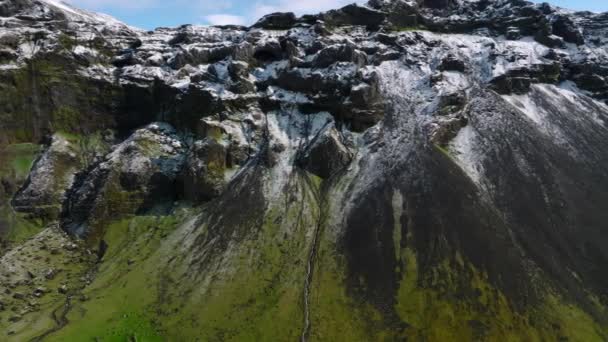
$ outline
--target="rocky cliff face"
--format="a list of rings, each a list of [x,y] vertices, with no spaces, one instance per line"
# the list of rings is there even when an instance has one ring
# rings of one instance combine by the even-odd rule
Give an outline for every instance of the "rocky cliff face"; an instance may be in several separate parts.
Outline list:
[[[317,15],[269,14],[252,26],[201,27],[188,25],[145,32],[101,15],[80,10],[52,0],[0,0],[0,209],[0,325],[4,340],[157,340],[246,341],[253,340],[350,341],[391,340],[466,341],[517,340],[605,341],[608,337],[608,230],[608,105],[608,15],[572,11],[517,0],[371,0],[367,6],[352,5]]]

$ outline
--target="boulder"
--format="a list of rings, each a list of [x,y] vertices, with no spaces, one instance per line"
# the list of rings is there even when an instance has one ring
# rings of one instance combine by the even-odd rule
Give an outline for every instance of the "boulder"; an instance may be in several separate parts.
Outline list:
[[[367,5],[374,9],[381,11],[387,14],[387,22],[394,28],[399,28],[416,27],[419,23],[419,4],[415,1],[403,1],[381,0],[370,0]]]
[[[565,45],[564,40],[562,37],[552,34],[548,34],[544,33],[541,31],[535,35],[535,40],[540,43],[548,47],[553,48],[563,48]]]
[[[348,123],[350,127],[353,131],[363,131],[375,125],[383,119],[384,115],[384,106],[375,75],[370,77],[364,82],[357,84],[351,88],[349,97],[346,105],[341,107],[340,118]]]
[[[241,78],[241,79],[237,81],[233,81],[229,86],[229,90],[234,93],[237,94],[245,94],[255,92],[256,88],[255,84],[251,81],[245,78]]]
[[[232,58],[237,61],[241,61],[249,63],[253,58],[254,56],[255,51],[254,47],[251,43],[247,42],[243,42],[239,44],[234,46],[232,54]]]
[[[274,61],[279,60],[283,58],[283,49],[280,43],[277,39],[269,39],[260,44],[255,47],[254,54],[254,58],[263,61]]]
[[[417,27],[419,23],[418,9],[415,3],[411,2],[399,1],[394,1],[390,3],[389,8],[385,9],[388,14],[387,19],[390,24],[398,28]]]
[[[502,75],[493,79],[491,82],[492,89],[501,94],[524,94],[528,92],[532,83],[531,79],[528,77],[513,77],[506,75]]]
[[[183,185],[183,197],[187,200],[194,202],[202,202],[207,201],[220,195],[226,184],[224,173],[227,167],[227,152],[226,147],[212,137],[202,140],[196,141],[187,159],[187,163],[180,177]],[[209,132],[213,137],[214,133]]]
[[[353,158],[353,154],[343,142],[340,134],[332,123],[321,131],[309,145],[302,151],[298,157],[298,165],[305,170],[322,178],[326,179],[343,170],[349,165]]]
[[[286,53],[287,58],[288,58],[293,61],[294,60],[300,58],[301,55],[300,50],[296,44],[291,40],[284,40],[283,39],[282,44],[283,49]]]
[[[456,116],[454,117],[441,117],[437,119],[431,124],[431,128],[430,141],[434,144],[443,147],[447,146],[451,140],[455,138],[458,134],[462,128],[466,127],[468,123],[467,119],[461,116]]]
[[[366,7],[359,6],[355,4],[351,4],[337,10],[332,10],[327,12],[322,15],[322,19],[330,26],[341,26],[354,25],[365,26],[370,29],[378,29],[382,23],[383,24],[386,18],[386,14],[387,13]]]
[[[378,103],[381,99],[380,93],[377,86],[372,85],[365,83],[361,83],[352,87],[350,95],[351,101],[356,107],[367,108],[372,106]]]
[[[45,295],[48,291],[46,288],[42,287],[39,287],[35,289],[33,293],[34,297],[40,298],[41,297]]]
[[[528,92],[533,81],[529,77],[521,76],[516,76],[502,75],[495,78],[491,81],[491,88],[500,94],[524,94]]]
[[[241,78],[246,78],[249,74],[249,66],[246,62],[238,61],[234,61],[229,64],[227,68],[230,76],[233,81],[237,81]]]
[[[501,94],[524,94],[528,92],[532,83],[556,83],[561,79],[562,73],[560,64],[556,63],[551,64],[536,64],[526,68],[511,69],[504,74],[496,77],[490,81],[491,88]]]
[[[0,4],[0,17],[8,17],[16,15],[22,11],[32,6],[31,1],[2,1]]]
[[[438,114],[442,116],[448,115],[462,110],[466,104],[467,99],[465,92],[452,92],[450,93],[444,94],[439,98],[439,102],[438,106],[439,110]]]
[[[377,33],[375,37],[377,41],[385,45],[392,46],[396,46],[399,38],[399,36],[394,34],[381,33]]]
[[[256,22],[252,27],[274,30],[283,30],[292,28],[297,22],[297,19],[294,13],[290,12],[279,12],[266,15]]]
[[[140,64],[143,64],[143,61],[139,60],[132,51],[129,51],[121,55],[114,57],[111,61],[111,63],[115,66],[119,68]]]
[[[17,193],[13,199],[12,204],[16,211],[27,213],[36,217],[54,220],[60,215],[61,205],[65,198],[65,194],[72,185],[76,174],[85,164],[83,153],[95,153],[95,151],[83,151],[78,143],[71,141],[61,134],[57,134],[52,137],[51,144],[40,158],[35,163],[28,179],[25,184]]]
[[[174,46],[184,44],[189,44],[193,42],[191,35],[188,32],[184,31],[180,31],[171,38],[168,42],[169,46]]]
[[[162,214],[170,209],[178,195],[175,184],[184,163],[186,149],[184,143],[169,124],[154,123],[136,131],[126,140],[117,146],[98,164],[85,174],[80,175],[69,192],[63,215],[62,226],[67,232],[86,239],[90,243],[95,244],[110,221],[129,215],[152,212]]]
[[[367,62],[367,56],[364,52],[357,50],[352,44],[341,44],[337,45],[332,45],[319,51],[315,57],[312,64],[316,68],[325,68],[337,62],[351,62],[360,67],[364,66]]]
[[[318,22],[313,25],[312,28],[315,33],[320,36],[326,36],[331,35],[331,33],[324,22],[320,21],[322,22]]]
[[[521,31],[519,28],[515,27],[508,27],[505,34],[506,38],[510,40],[517,40],[521,39],[522,35]]]
[[[448,56],[444,58],[439,66],[439,70],[444,71],[455,71],[462,72],[466,71],[466,67],[465,62],[459,59],[453,55],[448,55]]]
[[[606,90],[608,90],[608,79],[597,74],[580,74],[574,76],[574,80],[578,86],[584,89],[589,91],[596,92]]]
[[[564,15],[557,15],[553,21],[552,26],[553,35],[554,34],[562,38],[567,42],[572,43],[579,45],[584,44],[584,38],[581,32],[572,21],[571,19]]]

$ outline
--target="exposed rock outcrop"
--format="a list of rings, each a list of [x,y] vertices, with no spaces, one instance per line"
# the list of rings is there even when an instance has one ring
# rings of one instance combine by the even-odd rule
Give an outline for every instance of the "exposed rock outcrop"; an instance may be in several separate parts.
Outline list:
[[[186,25],[143,32],[103,15],[80,10],[54,0],[0,1],[0,335],[0,341],[71,340],[346,340],[350,341],[493,340],[607,341],[608,337],[608,253],[607,214],[608,191],[608,14],[574,12],[521,0],[381,0],[299,17],[291,13],[270,13],[251,27]]]
[[[268,29],[272,30],[273,29],[279,30],[292,28],[296,24],[297,20],[295,14],[290,12],[284,13],[279,12],[266,15],[259,20],[254,24],[254,27],[259,28]]]
[[[111,220],[141,212],[157,212],[162,213],[170,210],[179,193],[176,182],[185,158],[185,145],[170,125],[153,123],[135,132],[129,139],[117,146],[107,156],[91,169],[81,174],[68,194],[63,214],[63,227],[72,234],[94,241],[101,237],[106,224]]]
[[[78,144],[59,134],[52,136],[52,143],[45,152],[36,162],[25,185],[14,197],[12,204],[16,211],[29,213],[34,216],[52,220],[58,218],[61,211],[61,206],[65,199],[66,192],[72,187],[76,173],[85,167],[85,157]],[[95,153],[93,150],[87,153]]]
[[[353,153],[346,147],[340,134],[333,125],[329,125],[321,131],[315,139],[302,152],[298,159],[299,165],[304,169],[324,179],[326,179],[344,170],[353,159]]]

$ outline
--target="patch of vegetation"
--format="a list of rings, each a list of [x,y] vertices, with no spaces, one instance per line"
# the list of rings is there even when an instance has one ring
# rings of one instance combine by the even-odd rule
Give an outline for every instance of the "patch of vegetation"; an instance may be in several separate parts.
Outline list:
[[[603,341],[606,337],[594,321],[579,308],[565,305],[553,295],[549,296],[544,306],[525,312],[514,311],[514,307],[502,293],[490,284],[485,274],[478,271],[457,255],[453,258],[458,262],[443,262],[433,272],[433,278],[442,283],[433,284],[433,279],[429,285],[422,281],[418,270],[416,253],[410,247],[403,251],[403,263],[404,275],[400,285],[396,308],[403,321],[410,325],[406,332],[406,337],[413,340],[426,339],[433,341],[458,341],[477,340],[500,341],[555,341],[559,340],[580,341]],[[467,295],[456,297],[449,294],[460,290]]]
[[[65,309],[67,295],[73,296],[76,301],[78,290],[84,286],[84,275],[90,268],[93,260],[92,256],[76,245],[68,250],[62,246],[72,242],[57,228],[48,228],[20,245],[18,254],[7,254],[1,262],[9,264],[16,272],[10,275],[0,283],[0,289],[3,294],[20,294],[20,296],[5,296],[2,300],[7,310],[0,311],[0,332],[2,341],[29,341],[55,328],[59,319],[59,313]],[[23,282],[23,274],[26,270],[35,276]],[[58,291],[60,287],[65,287],[65,293]],[[52,276],[48,276],[50,271],[52,269]]]
[[[92,165],[96,155],[105,155],[110,152],[111,146],[104,139],[101,132],[97,131],[89,134],[80,134],[62,131],[56,133],[64,138],[70,143],[74,153],[76,154],[79,160],[79,164],[85,169]]]
[[[81,114],[73,108],[68,106],[61,106],[55,110],[52,114],[54,130],[58,131],[69,132],[78,132],[82,125],[81,118]]]
[[[168,306],[165,311],[175,313],[166,318],[168,338],[178,340],[224,341],[255,341],[298,340],[304,323],[303,308],[303,296],[306,266],[311,239],[312,227],[315,227],[317,206],[313,196],[300,177],[296,182],[302,192],[302,202],[293,202],[283,208],[276,206],[265,214],[263,226],[240,244],[208,260],[210,274],[203,273],[200,278],[189,279],[184,281],[192,284],[194,288],[169,291],[167,303],[184,303],[173,310]],[[169,286],[182,282],[182,280],[173,279]],[[185,291],[189,295],[185,298],[179,294]]]
[[[0,177],[10,177],[17,181],[22,181],[26,179],[35,160],[41,152],[41,146],[36,144],[23,143],[21,144],[7,145],[0,153],[0,161],[2,162],[0,166]]]
[[[267,212],[262,227],[247,229],[252,233],[240,244],[223,252],[209,246],[205,253],[211,253],[207,261],[186,261],[183,249],[170,234],[182,221],[179,216],[165,217],[133,217],[110,224],[105,232],[104,239],[109,245],[95,281],[85,292],[89,300],[79,304],[70,313],[68,326],[49,337],[49,341],[81,340],[120,341],[136,338],[140,340],[227,341],[259,341],[298,340],[303,323],[302,301],[306,264],[310,241],[310,228],[315,226],[317,205],[311,193],[302,185],[305,200],[282,208],[277,207]],[[185,268],[168,266],[166,256]],[[205,226],[197,229],[198,234],[205,234]],[[207,269],[212,273],[203,272],[199,267]]]
[[[59,43],[63,49],[70,51],[78,44],[77,40],[75,38],[68,35],[64,33],[63,33],[59,35],[58,40]]]
[[[336,252],[333,242],[323,238],[320,247],[312,291],[311,314],[312,318],[311,331],[311,341],[381,341],[386,332],[383,328],[377,329],[376,326],[381,326],[382,318],[375,308],[370,305],[366,305],[349,295],[345,281],[345,265],[340,254]]]
[[[435,149],[446,157],[451,160],[453,160],[453,158],[448,149],[438,144],[435,144],[433,145]]]
[[[26,240],[40,231],[43,224],[41,221],[27,218],[25,215],[15,213],[12,209],[9,202],[13,195],[26,180],[35,160],[41,152],[41,146],[33,144],[16,144],[0,148],[0,241],[9,245],[21,242]]]
[[[74,61],[56,54],[40,55],[36,58],[29,61],[25,67],[0,75],[0,104],[3,110],[0,114],[0,143],[37,142],[46,134],[61,130],[82,134],[92,132],[110,126],[113,122],[114,116],[106,114],[111,112],[112,105],[120,95],[121,90],[113,84],[94,81],[85,78],[75,73],[77,66]],[[105,115],[92,115],[100,112]]]
[[[0,215],[6,218],[9,225],[9,229],[6,233],[5,240],[11,245],[16,245],[27,240],[41,231],[45,224],[43,220],[31,218],[24,214],[16,213],[11,209],[9,203],[4,206],[0,207]]]
[[[210,237],[207,224],[196,224],[196,228],[186,229],[185,219],[194,217],[191,210],[178,211],[175,215],[164,217],[142,216],[125,218],[108,223],[103,235],[108,247],[94,282],[84,290],[84,301],[76,301],[68,315],[69,325],[48,337],[46,341],[175,341],[289,341],[299,339],[303,325],[303,290],[312,230],[319,222],[319,205],[311,187],[321,186],[318,179],[307,182],[298,177],[292,184],[295,201],[277,201],[264,215],[262,225],[244,228],[246,236]],[[603,341],[606,335],[583,310],[566,304],[557,296],[548,296],[545,305],[529,312],[516,312],[505,296],[490,283],[486,274],[474,268],[458,254],[434,267],[428,274],[420,274],[416,250],[403,246],[395,258],[399,260],[398,272],[402,275],[395,298],[395,311],[406,329],[397,331],[376,307],[351,292],[346,283],[346,262],[338,251],[332,234],[326,234],[320,240],[311,294],[311,341],[378,341],[382,340],[475,341],[540,341],[544,340]],[[412,237],[395,234],[395,246],[411,245]],[[240,241],[218,249],[216,245],[218,238],[234,239]],[[182,246],[182,241],[191,242],[193,246]]]
[[[163,217],[135,217],[121,220],[109,225],[104,238],[108,245],[108,249],[99,268],[96,279],[91,286],[86,288],[83,294],[88,300],[76,303],[68,315],[70,323],[63,329],[48,337],[47,341],[86,341],[90,340],[109,341],[164,341],[161,334],[156,307],[158,276],[157,260],[153,256],[160,247],[162,240],[176,228],[180,221],[180,215]]]

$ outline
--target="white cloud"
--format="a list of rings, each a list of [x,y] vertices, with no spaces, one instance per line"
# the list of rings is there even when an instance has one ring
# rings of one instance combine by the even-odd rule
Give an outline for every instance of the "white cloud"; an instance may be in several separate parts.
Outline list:
[[[209,11],[223,11],[228,10],[233,8],[233,1],[231,0],[213,0],[211,1],[207,0],[203,0],[198,3],[198,6],[200,10]]]
[[[158,0],[139,0],[135,1],[123,0],[62,0],[65,2],[73,5],[80,8],[87,8],[97,10],[108,8],[133,9],[137,9],[148,8],[157,6],[162,2]]]
[[[362,4],[367,0],[256,0],[257,2],[245,0],[174,0],[170,1],[162,0],[61,0],[78,7],[96,11],[113,12],[113,10],[128,11],[132,12],[144,9],[154,9],[155,11],[172,8],[184,9],[184,18],[190,18],[193,13],[205,14],[201,17],[207,24],[218,25],[232,24],[239,25],[248,25],[252,24],[265,15],[274,12],[293,12],[298,15],[309,14],[314,14],[332,9],[339,8],[354,2]]]
[[[206,22],[212,25],[225,25],[229,24],[242,25],[249,25],[254,23],[266,14],[277,12],[293,12],[298,15],[307,14],[314,14],[332,9],[339,8],[354,2],[353,0],[308,0],[304,1],[282,0],[272,0],[268,1],[260,1],[254,4],[248,14],[242,16],[226,13],[209,15],[202,17]],[[231,0],[219,0],[215,6],[216,8],[229,10],[239,6],[232,6]],[[205,9],[213,9],[208,2]],[[355,1],[360,4],[366,1]]]
[[[154,8],[183,8],[185,12],[193,10],[191,9],[209,11],[224,11],[233,8],[233,0],[201,0],[197,1],[185,0],[175,0],[171,1],[155,0],[61,0],[81,8],[100,9],[106,8],[121,9],[139,9],[156,7]]]
[[[340,8],[354,2],[361,4],[365,3],[367,1],[339,0],[308,0],[304,1],[282,0],[271,2],[257,2],[254,8],[254,16],[258,18],[262,17],[264,15],[274,12],[293,12],[299,15],[306,14],[314,14],[332,9]]]
[[[241,16],[226,14],[215,14],[213,15],[208,15],[203,18],[211,25],[247,25],[247,19]]]

